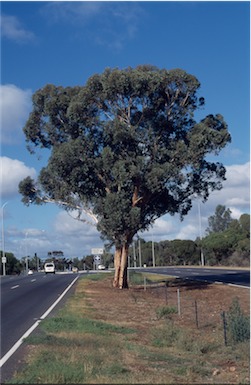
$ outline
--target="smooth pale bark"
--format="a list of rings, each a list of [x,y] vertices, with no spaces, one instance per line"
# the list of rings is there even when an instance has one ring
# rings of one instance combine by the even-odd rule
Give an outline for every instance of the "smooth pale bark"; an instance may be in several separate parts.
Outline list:
[[[127,273],[127,268],[128,254],[129,248],[128,244],[124,244],[121,248],[116,248],[114,258],[114,264],[115,270],[113,283],[113,287],[116,287],[120,289],[124,289],[128,288]]]
[[[120,247],[115,249],[114,260],[114,266],[115,270],[113,283],[113,287],[119,287],[119,283],[120,269],[121,263],[122,249]]]

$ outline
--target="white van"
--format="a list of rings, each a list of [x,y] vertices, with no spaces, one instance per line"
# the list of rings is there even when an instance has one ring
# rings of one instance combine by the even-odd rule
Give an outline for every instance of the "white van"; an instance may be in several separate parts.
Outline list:
[[[47,275],[47,273],[51,273],[55,274],[55,267],[54,262],[47,262],[49,263],[45,263],[44,267],[44,271]]]

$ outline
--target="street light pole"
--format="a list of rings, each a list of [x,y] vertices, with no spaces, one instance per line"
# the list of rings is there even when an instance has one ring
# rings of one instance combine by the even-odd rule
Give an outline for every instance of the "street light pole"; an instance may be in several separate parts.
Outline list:
[[[133,250],[134,264],[135,269],[137,267],[136,258],[135,242],[136,241],[133,241]]]
[[[155,253],[154,246],[154,242],[152,239],[152,253],[153,267],[155,267]]]
[[[201,218],[200,202],[198,199],[198,207],[199,223],[199,229],[200,237],[200,241],[202,241],[202,233]],[[202,247],[202,243],[201,245],[201,265],[204,266],[204,256]]]
[[[27,239],[28,231],[26,231],[25,236],[25,248],[26,254],[25,261],[26,269],[26,273],[28,273],[28,254]]]
[[[139,266],[142,267],[142,263],[141,250],[141,246],[140,237],[138,240],[138,244],[139,258]]]
[[[5,202],[2,207],[2,256],[3,272],[4,277],[6,274],[6,264],[5,251],[5,247],[4,230],[4,208],[7,204],[9,202]]]

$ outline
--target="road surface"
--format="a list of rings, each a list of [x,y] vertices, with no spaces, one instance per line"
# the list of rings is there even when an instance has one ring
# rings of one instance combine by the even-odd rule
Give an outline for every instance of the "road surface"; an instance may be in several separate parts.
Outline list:
[[[1,277],[1,355],[0,366],[4,366],[8,364],[9,357],[6,361],[6,356],[8,356],[13,349],[13,347],[27,331],[39,320],[44,317],[45,313],[60,299],[62,295],[78,276],[74,274],[55,274],[34,273],[33,275],[17,276],[9,276]]]
[[[250,287],[250,271],[243,269],[216,268],[204,267],[206,268],[201,267],[197,268],[189,267],[160,267],[154,268],[150,267],[148,268],[137,268],[136,271],[140,271],[168,275],[177,277],[181,278],[197,280],[210,282],[217,282],[234,285],[246,287]]]

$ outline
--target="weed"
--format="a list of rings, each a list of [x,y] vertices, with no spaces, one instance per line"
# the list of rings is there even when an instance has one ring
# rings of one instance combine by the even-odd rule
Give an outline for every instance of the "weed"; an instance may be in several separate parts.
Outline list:
[[[68,339],[66,338],[60,338],[53,335],[48,334],[42,335],[32,335],[26,338],[25,341],[27,344],[36,345],[53,345],[51,346],[60,345],[68,345],[69,343]]]
[[[249,317],[244,315],[240,307],[240,306],[238,298],[234,298],[232,304],[229,309],[227,316],[227,324],[230,336],[230,340],[235,344],[236,343],[242,342],[250,339],[250,321]]]
[[[103,273],[99,273],[91,274],[89,273],[88,275],[83,278],[83,279],[87,278],[88,280],[95,281],[100,281],[104,279],[104,275],[107,275]],[[112,274],[106,273],[110,275]]]
[[[205,378],[206,377],[211,375],[211,370],[207,368],[204,367],[200,361],[197,365],[192,365],[192,366],[188,368],[187,373],[188,376],[196,375],[197,376]]]
[[[103,369],[104,374],[109,375],[107,376],[112,376],[120,374],[128,373],[130,371],[118,362],[116,362],[112,364],[111,365],[106,367],[104,371]]]
[[[178,336],[180,333],[180,329],[176,327],[171,323],[168,322],[167,324],[161,327],[157,328],[154,329],[152,333],[153,337],[153,345],[159,347],[166,347],[173,346],[174,344],[177,340]]]
[[[156,311],[157,319],[166,318],[170,318],[172,314],[177,314],[177,310],[176,307],[168,306],[163,306],[156,309]]]
[[[39,384],[52,383],[56,384],[77,383],[83,383],[86,377],[85,370],[84,366],[79,363],[71,364],[73,363],[66,360],[64,360],[53,352],[43,351],[36,358],[17,378],[12,379],[11,383],[16,384],[20,383],[31,384]]]
[[[144,350],[141,354],[142,357],[148,360],[156,366],[156,363],[165,363],[179,365],[183,365],[186,361],[182,358],[169,353],[167,351],[155,352]]]
[[[135,332],[133,329],[118,326],[100,321],[79,317],[78,315],[70,314],[63,315],[52,318],[46,320],[41,323],[41,328],[45,331],[50,333],[54,333],[66,331],[71,331],[85,333],[101,334],[112,333],[118,333],[127,334]]]
[[[189,352],[193,352],[195,349],[196,351],[195,345],[195,341],[193,336],[187,333],[185,332],[187,331],[180,330],[175,346],[184,351]]]
[[[130,283],[136,285],[142,285],[144,282],[143,274],[138,272],[132,271],[130,271]]]
[[[187,367],[181,366],[180,367],[176,367],[175,369],[175,373],[178,375],[182,376],[186,375],[187,371]]]

